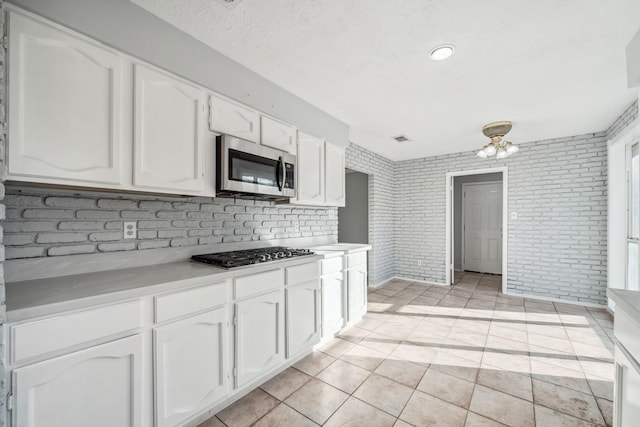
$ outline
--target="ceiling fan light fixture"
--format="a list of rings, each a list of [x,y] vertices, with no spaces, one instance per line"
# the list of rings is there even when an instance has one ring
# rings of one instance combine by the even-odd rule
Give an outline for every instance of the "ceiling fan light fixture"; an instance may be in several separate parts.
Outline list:
[[[519,151],[519,147],[518,146],[511,143],[512,142],[507,142],[505,145],[505,149],[508,154],[513,154],[518,152]]]
[[[440,61],[445,60],[451,57],[454,53],[455,49],[453,45],[446,44],[442,45],[436,47],[431,50],[430,55],[431,58],[436,61]]]
[[[496,149],[495,145],[491,144],[487,144],[489,145],[485,145],[483,148],[484,153],[488,156],[492,156],[496,154]]]
[[[483,159],[495,155],[497,159],[503,159],[519,151],[519,147],[508,141],[503,140],[504,136],[512,129],[512,123],[508,121],[502,121],[486,124],[482,129],[483,134],[492,141],[487,144],[476,154]]]

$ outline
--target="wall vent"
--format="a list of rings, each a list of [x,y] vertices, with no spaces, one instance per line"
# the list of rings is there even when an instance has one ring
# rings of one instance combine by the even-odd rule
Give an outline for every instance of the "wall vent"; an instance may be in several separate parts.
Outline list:
[[[242,0],[216,0],[219,1],[217,2],[222,4],[229,9],[231,9],[235,7]]]
[[[405,135],[400,135],[392,137],[396,142],[401,143],[405,143],[410,141],[410,139]]]

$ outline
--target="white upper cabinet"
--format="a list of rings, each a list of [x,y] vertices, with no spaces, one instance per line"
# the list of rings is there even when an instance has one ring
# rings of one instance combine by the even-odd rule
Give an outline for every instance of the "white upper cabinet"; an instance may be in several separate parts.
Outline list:
[[[9,15],[8,86],[8,133],[7,158],[9,179],[45,182],[59,181],[74,185],[109,184],[116,185],[120,183],[121,159],[122,60],[118,54],[81,36],[77,36],[11,10]]]
[[[322,206],[345,206],[345,149],[339,146],[298,130],[297,147],[297,199],[290,201],[295,204]]]
[[[133,183],[135,187],[141,187],[167,193],[188,194],[201,194],[204,188],[203,167],[203,125],[205,114],[203,90],[171,76],[136,63],[134,73],[134,166]]]
[[[325,170],[324,163],[325,159],[324,154],[324,141],[318,138],[298,130],[297,155],[297,161],[298,165],[297,176],[297,198],[296,203],[301,204],[320,205],[324,205],[324,178]]]
[[[325,144],[325,203],[330,206],[345,206],[345,149],[327,141]]]
[[[296,129],[288,124],[266,116],[261,116],[261,144],[267,146],[284,151],[294,155],[296,154]]]
[[[211,95],[209,99],[210,114],[209,119],[209,126],[211,131],[223,134],[227,134],[258,143],[260,139],[260,116],[258,112],[248,107],[236,102],[222,97]]]

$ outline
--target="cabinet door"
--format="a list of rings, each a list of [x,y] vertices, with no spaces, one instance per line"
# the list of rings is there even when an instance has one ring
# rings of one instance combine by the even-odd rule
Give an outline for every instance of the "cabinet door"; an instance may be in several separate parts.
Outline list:
[[[209,100],[210,112],[209,120],[210,130],[218,133],[230,135],[258,143],[260,139],[260,116],[258,112],[243,105],[230,100],[212,95]]]
[[[297,155],[298,170],[297,173],[297,199],[296,203],[302,204],[319,205],[324,205],[324,197],[325,192],[324,185],[325,180],[324,169],[324,141],[320,139],[298,130]]]
[[[348,290],[348,323],[358,322],[367,311],[367,272],[360,269],[355,269],[347,271],[348,278],[347,282]]]
[[[265,116],[261,116],[261,144],[267,146],[284,151],[288,152],[294,155],[296,154],[296,132],[295,128],[287,124]]]
[[[297,285],[291,286],[286,289],[286,310],[287,358],[294,356],[300,352],[311,347],[319,342],[321,333],[320,328],[320,322],[319,309],[320,305],[319,296],[319,281],[316,279]]]
[[[325,142],[325,201],[328,206],[345,206],[345,149],[329,142]]]
[[[281,363],[284,359],[284,299],[282,291],[276,291],[236,303],[236,327],[235,331],[236,345],[236,375],[235,382],[236,387],[241,387]]]
[[[614,414],[613,425],[616,427],[628,427],[637,426],[640,418],[640,364],[620,346],[616,346],[615,363],[616,372],[615,376],[614,399]]]
[[[155,364],[155,376],[156,422],[159,427],[176,425],[226,396],[228,392],[226,367],[227,347],[227,317],[225,308],[220,308],[157,328],[154,332]]]
[[[13,375],[14,393],[16,405],[14,412],[14,425],[19,426],[42,427],[129,426],[142,426],[141,416],[143,340],[141,334],[14,370]]]
[[[120,183],[122,133],[121,129],[122,99],[122,60],[117,54],[84,38],[10,11],[9,15],[8,86],[9,97],[7,158],[9,178],[21,180],[28,179],[45,182],[76,184],[80,182],[114,184]]]
[[[135,98],[134,113],[134,186],[158,190],[166,193],[189,194],[200,194],[204,187],[202,146],[204,114],[203,91],[161,72],[136,64],[134,71]]]
[[[322,285],[322,333],[323,337],[332,336],[343,328],[345,324],[344,301],[344,274],[341,272],[326,276],[321,279]]]

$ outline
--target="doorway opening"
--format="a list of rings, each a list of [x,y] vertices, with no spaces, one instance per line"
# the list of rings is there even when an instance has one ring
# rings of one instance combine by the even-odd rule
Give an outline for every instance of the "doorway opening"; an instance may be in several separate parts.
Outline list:
[[[345,207],[338,207],[338,242],[369,244],[369,175],[348,169],[346,169],[345,180]]]
[[[463,277],[476,278],[480,277],[488,283],[497,284],[501,282],[499,289],[503,294],[507,292],[507,177],[507,167],[494,168],[447,173],[447,210],[446,233],[447,240],[446,263],[447,267],[446,284],[453,285]]]

